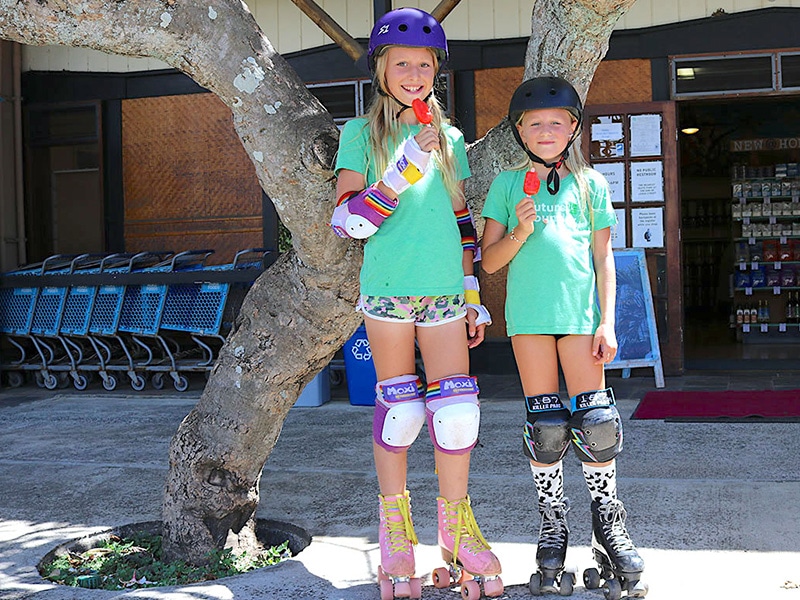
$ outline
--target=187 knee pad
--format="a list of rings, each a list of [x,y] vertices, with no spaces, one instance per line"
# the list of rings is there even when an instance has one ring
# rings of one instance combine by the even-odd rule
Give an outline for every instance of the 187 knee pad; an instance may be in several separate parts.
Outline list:
[[[616,408],[612,390],[608,389],[582,393],[571,399],[572,406],[578,408],[571,418],[571,426],[573,446],[580,460],[584,462],[607,462],[615,458],[622,451],[623,439],[621,418]]]
[[[480,419],[480,412],[478,396],[479,391],[476,378],[466,375],[454,375],[429,384],[426,397],[426,408],[428,427],[432,442],[437,449],[448,454],[466,454],[477,444]]]
[[[392,452],[400,452],[407,449],[416,439],[425,421],[425,401],[422,395],[422,385],[420,379],[415,375],[404,375],[378,382],[376,386],[376,399],[373,423],[373,437],[376,443],[383,448]]]
[[[566,453],[569,443],[569,411],[563,407],[557,393],[525,397],[527,417],[523,435],[524,439],[523,449],[528,459],[544,464],[552,464],[561,460]]]

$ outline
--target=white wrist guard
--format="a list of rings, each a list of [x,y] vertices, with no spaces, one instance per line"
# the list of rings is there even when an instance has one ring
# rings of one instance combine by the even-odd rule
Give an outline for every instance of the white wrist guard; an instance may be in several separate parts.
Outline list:
[[[479,286],[476,276],[464,276],[464,283],[466,307],[474,309],[477,313],[476,325],[486,324],[491,326],[492,320],[490,314],[487,308],[480,303]]]
[[[399,195],[423,177],[429,168],[431,154],[422,150],[413,136],[404,141],[399,150],[400,158],[391,161],[382,176],[383,183]]]

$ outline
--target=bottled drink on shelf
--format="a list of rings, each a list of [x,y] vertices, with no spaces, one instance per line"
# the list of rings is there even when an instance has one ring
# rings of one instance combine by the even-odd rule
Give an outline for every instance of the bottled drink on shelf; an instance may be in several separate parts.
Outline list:
[[[744,310],[741,304],[740,304],[736,306],[736,312],[735,319],[736,325],[742,325],[744,322]]]

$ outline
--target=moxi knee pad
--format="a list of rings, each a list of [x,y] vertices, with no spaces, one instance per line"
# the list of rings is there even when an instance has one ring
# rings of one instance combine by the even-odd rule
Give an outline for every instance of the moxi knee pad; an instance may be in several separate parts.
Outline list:
[[[477,443],[480,420],[480,412],[478,396],[479,391],[476,378],[466,375],[454,375],[429,384],[426,397],[426,410],[428,427],[432,442],[437,449],[447,454],[464,454],[470,451]]]
[[[599,390],[580,394],[571,399],[571,405],[577,408],[571,419],[571,427],[573,446],[580,460],[584,462],[595,462],[600,463],[607,462],[613,459],[622,451],[623,437],[621,418],[616,408],[612,389],[603,390]]]
[[[564,408],[557,393],[533,396],[525,398],[527,417],[523,433],[524,443],[523,448],[526,455],[529,459],[543,464],[552,464],[562,459],[566,453],[569,443],[569,411]]]
[[[425,421],[425,402],[421,392],[422,385],[420,379],[415,375],[404,375],[378,382],[376,386],[376,401],[373,422],[373,437],[376,443],[383,448],[392,452],[400,452],[407,449],[416,439]]]

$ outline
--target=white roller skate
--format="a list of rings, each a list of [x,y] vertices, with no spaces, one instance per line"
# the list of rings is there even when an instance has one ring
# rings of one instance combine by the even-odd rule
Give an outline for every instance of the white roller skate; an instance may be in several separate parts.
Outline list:
[[[615,499],[603,505],[593,500],[591,507],[593,531],[592,542],[593,555],[600,569],[591,568],[584,571],[583,576],[584,583],[587,589],[596,589],[602,586],[606,600],[619,600],[624,592],[628,598],[642,598],[647,595],[648,585],[640,580],[644,567],[644,563],[633,543],[625,527],[626,513],[622,501]]]
[[[406,490],[403,494],[379,496],[379,544],[381,552],[381,564],[378,570],[378,579],[380,588],[381,600],[393,600],[397,598],[406,598],[417,599],[421,598],[421,580],[414,576],[415,570],[414,546],[418,543],[413,527],[411,515],[409,494]]]
[[[438,588],[445,588],[451,585],[461,585],[461,597],[466,600],[478,600],[481,596],[481,592],[488,597],[496,597],[502,595],[504,588],[500,575],[501,571],[500,563],[481,533],[476,523],[468,497],[450,503],[442,497],[437,498],[438,508],[438,542],[444,559],[449,566],[435,569],[432,574],[434,586]]]
[[[573,592],[576,579],[576,569],[565,570],[565,562],[568,544],[568,538],[569,530],[566,517],[569,507],[569,500],[565,498],[561,501],[548,501],[540,505],[541,523],[537,548],[536,558],[538,569],[530,578],[529,587],[531,594],[535,596],[558,593],[562,596],[570,596]]]

